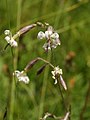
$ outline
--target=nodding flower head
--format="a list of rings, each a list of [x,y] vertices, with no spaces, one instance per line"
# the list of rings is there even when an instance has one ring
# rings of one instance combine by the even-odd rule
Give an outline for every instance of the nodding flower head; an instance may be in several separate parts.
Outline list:
[[[43,46],[43,48],[47,51],[52,49],[50,48],[55,48],[62,43],[60,43],[59,34],[56,32],[55,32],[52,26],[49,26],[45,32],[45,33],[41,31],[39,32],[37,38],[40,39],[46,39],[46,42]]]
[[[58,66],[54,68],[54,71],[51,71],[52,75],[53,75],[52,78],[55,79],[59,76],[62,75],[62,69],[58,68],[60,67]]]
[[[54,85],[55,84],[59,83],[58,82],[59,79],[60,81],[60,82],[64,89],[67,90],[67,87],[65,82],[62,77],[62,73],[63,75],[62,71],[63,70],[59,68],[59,66],[56,67],[55,66],[53,71],[50,72],[52,73],[52,77],[55,81]]]
[[[13,75],[15,75],[19,82],[25,82],[23,83],[28,84],[30,80],[29,81],[29,77],[26,75],[25,71],[21,71],[21,72],[17,70],[15,71],[14,71]]]
[[[4,32],[6,36],[5,39],[10,46],[13,47],[17,47],[19,45],[17,43],[12,36],[12,32],[11,34],[10,30],[5,30]]]

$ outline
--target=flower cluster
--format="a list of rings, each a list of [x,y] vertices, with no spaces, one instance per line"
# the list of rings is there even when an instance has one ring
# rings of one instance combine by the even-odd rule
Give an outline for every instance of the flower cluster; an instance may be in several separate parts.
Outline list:
[[[61,84],[66,91],[67,89],[67,87],[65,82],[62,77],[62,69],[59,68],[59,66],[56,67],[55,66],[53,71],[50,72],[52,73],[52,77],[55,81],[55,84],[57,84],[59,78],[61,83]]]
[[[41,31],[39,32],[37,38],[40,39],[46,39],[46,42],[43,46],[43,48],[47,51],[48,50],[52,50],[50,49],[55,48],[62,43],[60,43],[59,34],[58,33],[54,31],[52,26],[49,26],[47,30],[46,29],[45,33]]]
[[[16,71],[12,74],[15,75],[19,82],[20,81],[21,81],[25,83],[26,84],[28,84],[30,80],[29,81],[29,77],[26,75],[25,71],[21,71],[21,72],[17,70],[14,70]]]
[[[17,42],[13,39],[12,34],[10,31],[11,30],[5,30],[4,32],[6,36],[5,39],[7,42],[11,47],[17,47],[18,46]]]

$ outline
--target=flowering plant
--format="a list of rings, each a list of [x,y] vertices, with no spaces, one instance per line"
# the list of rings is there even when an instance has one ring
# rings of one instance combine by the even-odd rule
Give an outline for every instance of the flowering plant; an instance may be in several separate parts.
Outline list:
[[[41,40],[45,39],[46,41],[43,46],[44,50],[48,52],[48,50],[50,50],[54,48],[54,50],[57,46],[61,45],[61,41],[60,40],[59,35],[54,29],[54,28],[47,23],[36,22],[36,23],[26,26],[21,29],[12,36],[12,34],[10,30],[5,30],[5,32],[4,32],[6,36],[5,37],[6,42],[7,40],[7,44],[5,48],[7,48],[7,47],[9,44],[11,48],[12,46],[12,50],[14,47],[18,48],[18,46],[19,46],[17,41],[15,40],[32,29],[36,27],[40,27],[46,30],[44,31],[46,32],[41,31],[38,33],[37,38]],[[26,84],[29,84],[30,80],[28,76],[27,75],[28,71],[32,69],[35,64],[37,64],[38,61],[43,61],[44,63],[44,65],[37,71],[37,75],[42,73],[47,65],[51,67],[53,70],[51,71],[52,77],[55,81],[55,84],[58,84],[59,86],[60,87],[60,85],[66,90],[67,90],[67,86],[62,76],[63,72],[61,71],[63,70],[58,67],[60,66],[56,66],[56,67],[47,60],[44,59],[40,57],[37,57],[37,58],[29,62],[22,71],[17,70],[17,66],[16,68],[15,65],[14,66],[13,76],[12,85],[12,91],[14,92],[11,92],[11,102],[14,101],[14,100],[13,94],[15,94],[14,87],[15,89],[15,84],[13,84],[16,80],[17,81],[16,84],[18,84],[18,82],[22,82]],[[42,119],[42,120],[46,120],[47,117],[51,117],[55,119],[62,120],[62,117],[56,117],[56,116],[49,113],[47,113]],[[66,109],[67,111],[66,115],[65,115],[63,120],[68,120],[69,116],[70,116],[70,112]],[[11,108],[13,108],[12,106],[9,108],[9,112],[13,113],[14,109]],[[63,94],[61,90],[61,87],[60,89],[60,93],[63,101],[64,102]],[[9,120],[12,120],[12,117],[10,113],[9,118]],[[14,64],[16,64],[15,58],[14,57],[13,61]],[[11,103],[9,104],[13,105]],[[14,56],[14,54],[12,55]]]

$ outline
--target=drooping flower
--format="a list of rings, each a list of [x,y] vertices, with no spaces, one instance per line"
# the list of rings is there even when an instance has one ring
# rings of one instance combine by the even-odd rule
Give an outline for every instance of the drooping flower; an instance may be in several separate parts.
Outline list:
[[[42,39],[46,39],[46,41],[44,45],[43,44],[43,48],[47,51],[53,49],[51,48],[55,48],[62,43],[60,43],[59,34],[58,33],[54,31],[52,26],[49,26],[47,30],[46,29],[45,33],[41,31],[39,32],[37,38]]]
[[[19,45],[17,43],[12,36],[12,32],[11,34],[10,30],[5,30],[4,32],[6,36],[5,39],[10,46],[13,47],[17,47]]]
[[[52,78],[55,79],[55,84],[57,84],[57,77],[61,75],[62,73],[62,68],[61,70],[58,66],[54,68],[54,71],[51,71],[52,74]]]
[[[14,75],[15,75],[19,82],[24,82],[26,84],[30,83],[28,82],[30,81],[28,76],[26,75],[25,71],[21,71],[21,72],[17,70],[15,70],[13,74]]]
[[[58,82],[58,79],[60,79],[60,82],[64,89],[67,90],[67,87],[65,81],[64,81],[62,76],[63,72],[62,74],[62,69],[59,68],[59,66],[56,67],[55,66],[53,71],[51,71],[52,75],[52,77],[55,81],[54,85],[55,84],[59,83]]]

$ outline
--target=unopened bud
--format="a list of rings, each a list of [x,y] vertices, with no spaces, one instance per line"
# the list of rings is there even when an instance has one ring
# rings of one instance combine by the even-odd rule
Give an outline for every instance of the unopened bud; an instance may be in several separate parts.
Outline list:
[[[67,89],[67,88],[66,84],[61,75],[60,76],[60,80],[61,84],[66,91]]]
[[[38,34],[37,38],[40,39],[44,39],[45,37],[45,33],[41,31],[38,33]]]
[[[43,65],[37,72],[37,75],[41,74],[44,70],[47,64]]]
[[[18,31],[20,36],[21,35],[22,35],[26,33],[33,28],[36,27],[36,24],[32,24],[27,26],[26,26],[21,29]]]
[[[29,62],[29,65],[28,63],[24,70],[27,71],[31,69],[36,63],[39,59],[37,58]]]
[[[10,30],[5,30],[4,33],[5,35],[9,35],[10,34]]]

